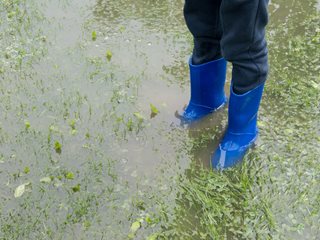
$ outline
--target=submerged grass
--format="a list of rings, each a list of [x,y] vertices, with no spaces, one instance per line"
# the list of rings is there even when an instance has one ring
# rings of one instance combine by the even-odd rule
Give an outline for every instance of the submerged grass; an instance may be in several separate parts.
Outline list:
[[[271,71],[260,113],[259,123],[261,134],[256,148],[251,150],[241,166],[228,171],[216,172],[202,166],[200,153],[205,152],[209,155],[209,148],[221,135],[226,122],[225,111],[217,114],[223,115],[220,125],[193,130],[189,130],[160,118],[169,110],[154,100],[148,102],[141,87],[149,81],[146,67],[127,73],[119,62],[119,49],[112,48],[112,44],[101,50],[97,49],[115,35],[115,39],[124,38],[131,30],[122,26],[116,10],[127,1],[114,2],[98,1],[94,8],[94,18],[99,22],[107,20],[119,27],[104,29],[104,25],[90,28],[92,19],[84,27],[86,37],[65,50],[64,57],[72,62],[71,71],[61,63],[50,58],[52,52],[57,51],[54,40],[46,37],[42,28],[48,28],[49,21],[44,18],[36,1],[4,0],[0,6],[1,21],[0,46],[0,88],[1,92],[0,119],[0,239],[184,239],[319,239],[320,233],[320,164],[319,111],[320,93],[319,64],[320,48],[319,13],[314,11],[300,19],[303,6],[299,2],[282,26],[278,22],[270,23],[269,42]],[[136,15],[142,19],[142,25],[153,33],[154,13],[161,14],[170,16],[173,32],[167,33],[167,24],[162,24],[160,28],[163,34],[178,34],[183,23],[173,23],[177,18],[173,7],[180,11],[181,2],[140,1],[130,3],[135,11],[130,13],[130,24],[137,23]],[[173,61],[173,67],[163,66],[161,74],[167,76],[164,82],[174,85],[185,85],[185,68],[180,57]],[[136,164],[154,171],[147,177],[129,164],[137,158]],[[181,37],[170,36],[170,40],[174,39],[176,45],[170,45],[176,59],[175,46],[181,46]],[[153,2],[158,7],[155,13],[142,11],[146,5],[149,9]],[[134,45],[135,53],[146,62],[151,59],[143,58],[145,53],[138,52]],[[42,67],[49,70],[47,74],[40,74]],[[80,3],[70,1],[70,7]],[[274,4],[286,5],[280,0]],[[64,11],[69,3],[63,2]],[[159,166],[152,169],[148,164]],[[108,15],[108,8],[113,15]]]
[[[175,218],[171,225],[162,232],[162,239],[297,239],[303,236],[304,239],[318,239],[320,235],[319,229],[320,225],[319,199],[320,193],[319,180],[320,118],[319,105],[320,99],[319,58],[320,54],[319,43],[319,29],[320,19],[319,14],[315,12],[296,25],[295,21],[288,23],[285,28],[274,28],[269,46],[270,50],[271,73],[266,88],[264,101],[261,111],[259,124],[261,129],[260,141],[257,148],[252,151],[244,160],[244,164],[236,169],[219,173],[203,169],[198,169],[194,166],[186,173],[188,177],[182,181],[177,182],[179,195],[176,201]],[[202,135],[192,145],[197,149],[199,145],[206,146]],[[296,32],[297,27],[305,29],[301,34]],[[295,18],[295,13],[290,17]]]

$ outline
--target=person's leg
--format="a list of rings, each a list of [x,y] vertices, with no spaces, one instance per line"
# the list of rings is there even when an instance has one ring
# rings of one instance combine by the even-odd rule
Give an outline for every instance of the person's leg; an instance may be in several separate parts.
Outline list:
[[[192,64],[196,65],[205,63],[214,60],[220,59],[221,57],[220,42],[222,34],[220,19],[220,10],[221,0],[186,0],[184,8],[184,15],[186,23],[188,27],[194,38],[194,46],[192,58]]]
[[[257,116],[264,87],[264,83],[267,77],[268,67],[267,50],[265,36],[265,29],[268,19],[267,7],[268,5],[268,0],[223,0],[221,7],[221,15],[223,32],[223,36],[221,41],[222,51],[222,55],[233,64],[232,81],[230,92],[229,110],[228,117],[228,128],[218,148],[213,155],[212,160],[213,167],[220,169],[231,167],[240,162],[249,148],[255,141],[258,133],[257,122]]]
[[[268,70],[268,63],[267,44],[265,38],[265,30],[268,20],[268,0],[223,0],[221,7],[221,20],[223,32],[223,36],[221,41],[221,45],[223,57],[233,65],[232,79],[233,89],[236,93],[241,94],[253,89],[266,81]]]
[[[226,103],[226,98],[224,92],[224,87],[226,75],[226,61],[221,57],[220,42],[222,34],[220,19],[220,10],[221,0],[186,0],[184,10],[184,14],[187,25],[194,38],[194,47],[192,56],[189,61],[191,89],[191,96],[189,104],[183,115],[185,121],[194,121],[214,111]]]

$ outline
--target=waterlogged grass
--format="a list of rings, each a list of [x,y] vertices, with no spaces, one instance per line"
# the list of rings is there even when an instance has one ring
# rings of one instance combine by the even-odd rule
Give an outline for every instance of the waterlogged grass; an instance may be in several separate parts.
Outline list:
[[[258,147],[249,153],[242,166],[236,169],[220,173],[199,169],[194,166],[186,174],[187,178],[178,183],[179,193],[176,201],[175,218],[171,225],[166,226],[161,239],[297,239],[301,237],[305,239],[318,239],[320,235],[319,229],[320,225],[319,208],[320,210],[319,165],[320,146],[319,131],[319,109],[320,95],[319,62],[320,50],[318,46],[320,42],[319,27],[320,20],[318,12],[310,15],[297,25],[295,21],[288,22],[285,28],[271,26],[275,29],[269,37],[271,74],[267,85],[259,122],[261,132]],[[193,148],[207,145],[204,141],[211,142],[205,133],[192,142]],[[293,19],[301,12],[291,14]],[[297,28],[305,30],[297,33]]]
[[[189,52],[192,44],[181,15],[182,1],[118,1],[114,2],[106,1],[42,1],[5,0],[1,2],[0,65],[0,199],[0,239],[184,239],[319,239],[320,217],[320,137],[319,111],[320,93],[319,64],[320,48],[319,14],[312,3],[276,1],[270,5],[271,19],[268,33],[271,70],[259,116],[260,139],[244,160],[242,165],[224,172],[216,172],[207,167],[210,155],[222,134],[227,121],[226,108],[191,128],[180,126],[179,120],[174,117],[175,101],[179,101],[188,85],[185,53]],[[129,8],[123,9],[122,4],[129,4]]]
[[[33,62],[39,59],[45,52],[45,48],[41,47],[46,43],[46,37],[42,33],[35,23],[44,20],[41,14],[38,10],[37,5],[33,1],[11,0],[2,0],[0,8],[1,12],[0,19],[1,26],[0,29],[1,53],[0,72],[4,77],[7,72],[16,71],[23,71],[24,67],[28,67]]]

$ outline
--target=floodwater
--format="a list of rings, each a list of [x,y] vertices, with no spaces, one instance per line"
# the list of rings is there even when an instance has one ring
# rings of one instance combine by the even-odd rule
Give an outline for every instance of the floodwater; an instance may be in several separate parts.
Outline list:
[[[268,36],[271,70],[259,116],[260,136],[256,146],[245,159],[245,164],[225,173],[210,171],[209,159],[223,134],[227,121],[227,108],[222,109],[191,126],[182,125],[179,116],[189,99],[188,59],[192,50],[192,38],[185,25],[182,13],[183,1],[153,0],[144,1],[74,0],[16,1],[3,0],[1,4],[0,65],[0,239],[245,239],[320,239],[320,112],[319,45],[320,41],[319,2],[313,1],[276,0],[270,2],[270,23],[268,27]],[[21,196],[17,196],[17,187],[26,184]],[[230,65],[226,93],[230,85]],[[156,108],[153,115],[151,105]]]

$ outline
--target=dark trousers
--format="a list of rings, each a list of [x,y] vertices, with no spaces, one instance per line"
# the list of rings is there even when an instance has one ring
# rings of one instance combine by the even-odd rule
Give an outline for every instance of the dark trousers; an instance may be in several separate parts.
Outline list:
[[[265,30],[268,20],[268,0],[185,0],[184,14],[187,25],[194,38],[194,48],[192,58],[193,64],[200,64],[214,60],[223,57],[233,65],[232,76],[232,82],[234,91],[239,94],[244,93],[252,89],[266,81],[268,70],[268,59],[267,46],[265,38]]]

